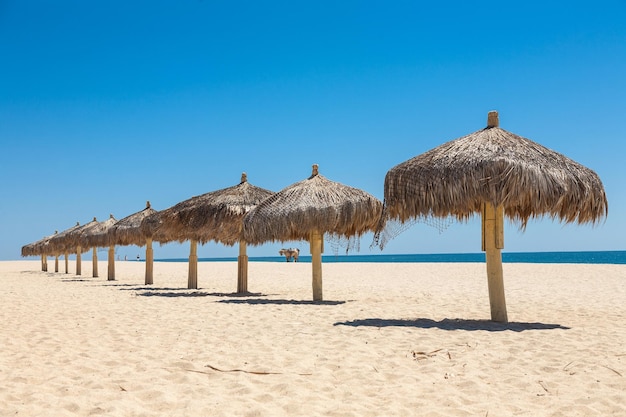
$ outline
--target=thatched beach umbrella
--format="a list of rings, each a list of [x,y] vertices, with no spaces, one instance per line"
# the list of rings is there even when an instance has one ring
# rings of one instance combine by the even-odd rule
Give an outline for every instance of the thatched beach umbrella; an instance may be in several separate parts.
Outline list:
[[[564,222],[595,223],[608,214],[608,204],[602,182],[595,172],[552,150],[500,128],[497,112],[490,112],[486,128],[442,145],[396,166],[389,170],[385,179],[383,220],[406,221],[413,218],[452,216],[464,221],[476,213],[482,215],[482,250],[486,252],[486,260],[492,321],[507,322],[507,316],[502,275],[501,252],[503,245],[503,219],[505,215],[525,228],[529,217],[551,216]]]
[[[197,242],[202,244],[212,241],[231,246],[239,242],[238,273],[238,293],[247,292],[247,268],[248,258],[246,252],[246,243],[242,238],[242,223],[244,215],[262,201],[271,196],[273,192],[253,185],[248,182],[246,173],[242,173],[241,180],[237,185],[193,197],[177,204],[148,218],[144,222],[146,229],[157,234],[153,238],[161,243],[190,241],[189,271],[188,288],[197,288]]]
[[[252,244],[260,244],[267,241],[277,241],[304,240],[309,241],[312,257],[312,273],[313,301],[323,300],[322,285],[321,254],[323,250],[323,235],[327,233],[339,237],[359,237],[366,232],[375,230],[382,210],[382,202],[364,191],[329,180],[318,173],[318,167],[316,163],[309,178],[286,187],[251,210],[244,219],[244,239]]]
[[[47,256],[53,254],[49,247],[49,243],[52,238],[59,232],[57,230],[53,235],[47,236],[40,240],[23,246],[21,249],[21,254],[23,257],[30,256],[41,256],[42,271],[47,271]],[[55,257],[55,272],[58,272],[58,254]]]
[[[76,260],[76,274],[81,276],[81,256],[84,251],[82,248],[76,248],[75,246],[69,245],[69,237],[82,227],[77,221],[76,225],[53,236],[48,243],[51,252],[57,255],[65,254],[65,274],[69,273],[68,268],[68,254],[76,252],[77,257]]]
[[[86,230],[90,230],[98,224],[98,220],[94,217],[92,221],[81,226],[77,229],[65,236],[65,245],[69,248],[76,248],[76,275],[81,275],[81,264],[82,258],[80,254],[89,251],[89,247],[84,244],[83,237],[83,232]],[[97,278],[98,275],[98,256],[95,248],[93,248],[92,261],[92,275]]]
[[[64,240],[67,248],[76,248],[76,275],[81,275],[81,257],[79,254],[89,251],[89,246],[84,246],[85,244],[82,238],[83,236],[83,231],[89,230],[98,224],[98,220],[94,217],[92,221],[83,225],[66,236]],[[98,256],[95,248],[93,248],[92,260],[96,262],[92,262],[93,277],[98,276]]]
[[[92,277],[98,277],[98,267],[97,248],[102,247],[109,246],[108,261],[108,280],[114,280],[114,246],[110,246],[106,240],[106,235],[110,229],[117,221],[111,213],[109,219],[101,222],[92,222],[81,229],[81,234],[78,239],[80,247],[93,248],[92,263]]]
[[[21,255],[22,257],[33,256],[41,256],[41,263],[42,271],[45,271],[45,264],[43,254],[39,253],[35,250],[35,245],[45,239],[47,238],[45,237],[39,241],[33,242],[22,246],[21,251]]]
[[[49,241],[52,236],[47,236],[42,239],[41,240],[24,245],[21,249],[21,257],[34,256],[41,256],[41,270],[45,272],[47,269],[47,259],[43,253],[37,250],[38,245],[45,241]]]
[[[124,246],[135,245],[140,247],[146,245],[145,285],[153,284],[153,259],[152,238],[145,236],[140,227],[143,220],[147,217],[157,212],[152,207],[148,200],[145,209],[130,215],[116,222],[109,230],[106,235],[106,243],[111,247],[118,245]]]

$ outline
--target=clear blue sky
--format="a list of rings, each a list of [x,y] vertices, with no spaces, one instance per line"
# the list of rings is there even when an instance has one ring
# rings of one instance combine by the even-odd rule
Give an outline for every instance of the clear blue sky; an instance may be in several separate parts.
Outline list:
[[[505,251],[626,250],[626,5],[625,1],[428,2],[406,1],[63,1],[0,0],[0,259],[19,259],[21,246],[90,219],[121,218],[144,208],[146,199],[159,211],[195,195],[237,184],[244,170],[252,184],[276,191],[309,176],[314,162],[326,178],[366,190],[382,200],[384,176],[391,167],[443,143],[485,127],[488,110],[499,110],[501,127],[562,153],[596,171],[604,182],[609,202],[609,219],[596,226],[563,225],[547,219],[531,221],[523,234],[516,225],[506,224]],[[383,253],[480,252],[480,227],[477,219],[439,231],[418,223],[390,243]],[[187,257],[188,245],[171,244],[155,248],[155,258]],[[211,244],[199,248],[199,257],[236,256],[237,248]],[[279,244],[249,247],[249,256],[275,255]],[[370,234],[362,239],[360,254],[381,253],[369,250]],[[120,247],[118,254],[134,257],[143,250]],[[306,242],[296,244],[308,255]]]

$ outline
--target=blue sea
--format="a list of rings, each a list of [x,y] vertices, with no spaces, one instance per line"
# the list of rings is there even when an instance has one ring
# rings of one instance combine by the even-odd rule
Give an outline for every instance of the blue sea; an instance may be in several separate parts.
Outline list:
[[[582,252],[502,252],[503,263],[546,263],[577,264],[626,264],[626,251],[586,251]],[[485,261],[485,253],[438,254],[401,254],[355,255],[339,255],[327,254],[322,257],[323,263],[344,262],[381,262],[396,263],[419,262],[425,263],[438,262],[447,263],[470,262],[480,263]],[[285,262],[285,258],[277,256],[269,257],[250,257],[249,262]],[[200,258],[198,262],[212,262],[237,261],[237,257],[227,257],[223,258]],[[157,261],[168,262],[186,262],[188,258],[179,258],[175,259],[160,259]],[[311,256],[301,255],[299,258],[300,262],[311,262]]]

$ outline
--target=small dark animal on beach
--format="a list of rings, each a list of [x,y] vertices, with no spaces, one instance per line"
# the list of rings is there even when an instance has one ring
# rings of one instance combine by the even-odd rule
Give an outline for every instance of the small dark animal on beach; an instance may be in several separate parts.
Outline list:
[[[287,262],[289,262],[293,257],[294,261],[294,262],[298,262],[299,254],[300,250],[297,248],[292,248],[286,249],[284,248],[279,251],[279,255],[285,256]]]

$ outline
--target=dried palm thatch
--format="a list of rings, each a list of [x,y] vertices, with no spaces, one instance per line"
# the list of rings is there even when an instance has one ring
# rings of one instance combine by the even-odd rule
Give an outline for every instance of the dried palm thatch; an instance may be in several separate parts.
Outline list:
[[[242,224],[244,215],[262,201],[271,196],[273,192],[250,184],[247,180],[247,174],[242,172],[241,181],[237,185],[190,198],[171,207],[148,216],[142,223],[141,228],[145,235],[162,244],[173,241],[183,242],[189,240],[190,246],[188,288],[197,288],[197,242],[204,243],[212,241],[231,246],[239,241],[240,248],[238,262],[238,293],[247,292],[247,265],[246,244],[242,239]]]
[[[132,214],[118,221],[114,224],[100,237],[98,242],[104,245],[108,244],[110,248],[109,251],[109,261],[114,257],[114,245],[128,246],[129,245],[146,246],[145,281],[145,285],[153,284],[153,258],[152,239],[144,234],[141,228],[142,221],[147,217],[157,212],[151,206],[150,201],[146,201],[146,208],[138,212]],[[109,280],[115,280],[114,264],[109,262]]]
[[[71,248],[79,248],[85,252],[91,247],[86,245],[85,239],[83,237],[84,232],[92,230],[98,227],[99,223],[94,216],[93,220],[69,232],[63,237],[63,241],[66,247]]]
[[[323,250],[323,233],[340,238],[357,238],[366,232],[375,230],[382,211],[382,202],[364,191],[331,181],[319,174],[316,163],[311,176],[307,179],[294,184],[285,188],[263,202],[249,212],[244,219],[243,239],[253,244],[259,244],[268,241],[308,240],[311,246],[312,261],[313,301],[323,300],[322,285],[321,254]]]
[[[244,239],[251,244],[260,244],[268,241],[275,242],[282,242],[294,240],[309,240],[311,233],[315,232],[348,238],[360,236],[369,231],[375,231],[383,207],[380,201],[365,191],[332,181],[319,174],[317,165],[313,165],[312,175],[306,179],[291,185],[278,192],[254,208],[244,219]]]
[[[77,221],[76,225],[60,233],[55,233],[48,243],[48,248],[51,254],[55,255],[57,260],[60,255],[64,254],[65,262],[65,274],[69,273],[69,266],[68,261],[69,249],[65,249],[64,245],[63,237],[81,226]]]
[[[138,212],[132,214],[116,222],[108,231],[105,237],[106,244],[111,245],[109,244],[125,246],[130,245],[144,246],[146,242],[146,237],[140,227],[143,220],[150,215],[157,212],[155,209],[151,208],[151,204],[147,200],[146,208]]]
[[[98,261],[97,248],[107,246],[106,237],[108,232],[117,221],[111,213],[109,219],[101,222],[91,222],[80,229],[81,232],[77,239],[80,247],[93,248],[92,259],[92,277],[98,277]],[[109,246],[108,267],[108,280],[114,280],[114,246]]]
[[[241,240],[242,221],[245,214],[262,201],[271,196],[273,192],[250,184],[247,180],[247,175],[243,173],[239,184],[234,186],[192,197],[158,213],[147,222],[146,226],[152,225],[156,227],[154,240],[164,243],[174,241],[183,242],[189,240],[194,240],[203,244],[212,241],[231,246]]]
[[[59,231],[55,231],[55,233],[40,240],[23,246],[21,249],[21,254],[23,257],[30,256],[41,256],[41,271],[47,271],[47,255],[54,255],[50,249],[49,245],[50,239],[56,235]],[[55,257],[55,272],[58,272],[58,254]]]
[[[385,244],[383,225],[391,221],[404,222],[414,218],[442,217],[451,216],[464,221],[475,213],[482,213],[482,246],[486,254],[486,260],[492,321],[508,322],[504,294],[502,274],[501,250],[504,246],[503,219],[505,215],[525,228],[529,218],[548,216],[565,222],[596,223],[608,214],[608,203],[602,182],[595,172],[564,156],[527,139],[500,128],[497,111],[489,112],[487,128],[444,144],[394,167],[386,174],[384,191],[385,201],[380,226],[375,237],[381,247]]]
[[[82,227],[78,221],[76,225],[61,232],[55,235],[50,239],[49,244],[50,250],[55,254],[74,253],[75,247],[68,244],[68,237],[72,235],[79,229]]]
[[[83,230],[90,227],[95,223],[97,223],[97,219],[94,217],[92,221],[82,226],[77,222],[77,225],[58,234],[50,240],[50,245],[53,251],[56,255],[65,254],[66,264],[66,274],[67,272],[67,259],[69,253],[76,253],[76,275],[82,275],[82,261],[81,257],[82,253],[87,252],[89,248],[81,246],[81,242],[80,240]]]
[[[47,236],[40,240],[23,246],[21,249],[21,257],[32,256],[49,255],[53,255],[49,246],[50,240],[59,232],[55,231],[55,233],[51,235]]]
[[[601,180],[595,172],[560,154],[530,140],[507,131],[498,126],[497,113],[492,112],[486,128],[444,144],[398,165],[389,170],[385,178],[384,205],[384,215],[387,220],[407,221],[412,218],[433,216],[440,217],[452,216],[464,221],[476,213],[481,213],[483,202],[489,202],[496,206],[503,206],[505,215],[525,228],[529,219],[544,216],[549,216],[565,222],[594,223],[606,216],[608,211],[607,199]]]
[[[40,242],[47,238],[44,238],[44,239],[24,245],[21,249],[21,256],[24,257],[41,255],[38,253],[36,253],[36,245]]]
[[[117,221],[111,213],[109,219],[101,222],[91,222],[81,229],[81,232],[77,239],[81,246],[82,247],[93,248],[110,246],[107,237],[109,232],[117,222]]]

